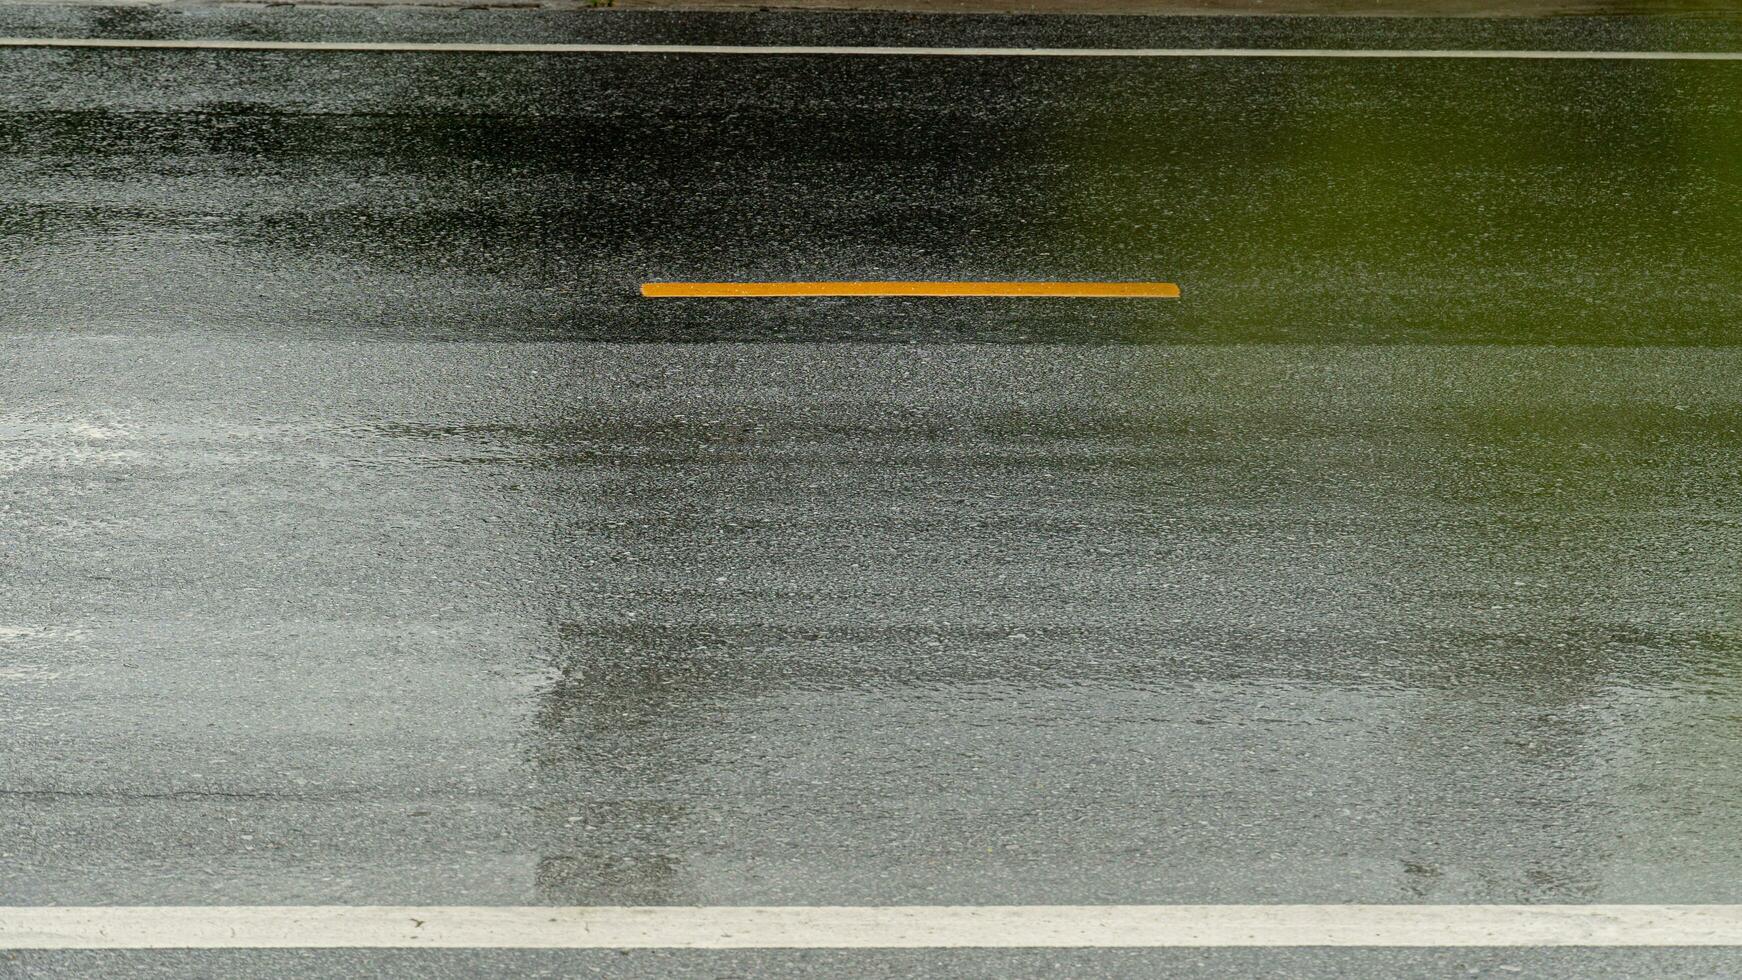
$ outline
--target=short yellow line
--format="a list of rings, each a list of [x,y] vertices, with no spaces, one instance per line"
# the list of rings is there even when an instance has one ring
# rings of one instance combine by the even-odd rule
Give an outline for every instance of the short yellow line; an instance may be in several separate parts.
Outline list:
[[[892,281],[820,281],[815,282],[650,282],[640,286],[644,297],[767,297],[882,296],[1018,297],[1089,297],[1176,298],[1181,294],[1177,284],[1161,282],[934,282]]]

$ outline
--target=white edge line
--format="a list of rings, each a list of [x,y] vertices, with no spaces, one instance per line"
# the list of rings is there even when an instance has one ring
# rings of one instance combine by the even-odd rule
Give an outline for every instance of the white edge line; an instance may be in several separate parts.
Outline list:
[[[1360,946],[1414,947],[1659,946],[1742,946],[1742,905],[1141,905],[1133,906],[649,907],[278,906],[0,907],[0,949],[197,948],[1033,948]]]
[[[911,57],[1214,58],[1316,58],[1719,61],[1742,60],[1742,52],[1399,49],[1195,48],[999,48],[839,46],[769,46],[559,43],[374,42],[314,42],[205,39],[141,39],[0,37],[0,48],[66,48],[170,50],[543,54],[676,54],[782,56],[803,55]]]

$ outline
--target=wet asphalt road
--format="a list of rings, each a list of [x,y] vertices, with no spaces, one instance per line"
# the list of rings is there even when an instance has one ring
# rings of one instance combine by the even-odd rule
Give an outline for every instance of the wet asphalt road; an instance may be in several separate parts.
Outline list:
[[[9,742],[0,759],[0,899],[7,904],[844,904],[1742,902],[1742,308],[1741,65],[1692,63],[1076,62],[5,51],[0,56],[0,689]],[[1069,975],[1711,975],[1742,970],[1731,951],[1179,951],[818,953],[28,953],[0,959],[0,974],[514,973]],[[530,13],[0,9],[4,34],[525,39],[553,23]],[[1179,301],[640,301],[645,278],[1171,278]],[[564,20],[619,40],[852,40],[879,25],[939,40],[1156,43],[1154,22],[672,17]],[[1729,22],[1335,23],[1175,21],[1183,39],[1337,31],[1341,42],[1733,48]]]

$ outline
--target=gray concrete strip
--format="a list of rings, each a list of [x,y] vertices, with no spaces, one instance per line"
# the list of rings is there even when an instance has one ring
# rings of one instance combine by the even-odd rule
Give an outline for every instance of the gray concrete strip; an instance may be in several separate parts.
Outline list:
[[[880,949],[688,950],[684,949],[514,950],[447,949],[29,950],[0,952],[0,976],[30,980],[180,980],[191,976],[259,980],[293,976],[303,980],[475,980],[481,976],[557,980],[594,975],[631,980],[718,980],[735,977],[762,980],[813,980],[817,977],[898,977],[916,980],[1056,980],[1059,976],[1092,980],[1226,980],[1231,977],[1286,977],[1290,980],[1397,980],[1402,977],[1579,978],[1583,980],[1708,980],[1735,975],[1742,956],[1735,947],[1153,947],[1113,949]]]
[[[352,906],[0,907],[0,949],[242,949],[246,948],[715,949],[1286,947],[1742,946],[1742,905],[1337,905],[727,907],[498,907]]]

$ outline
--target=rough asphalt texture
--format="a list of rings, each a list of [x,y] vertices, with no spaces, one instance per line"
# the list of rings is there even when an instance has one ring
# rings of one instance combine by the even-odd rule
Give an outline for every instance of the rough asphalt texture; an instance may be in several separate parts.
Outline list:
[[[0,759],[0,898],[10,904],[784,904],[1202,902],[1742,902],[1742,496],[1737,139],[1742,123],[1742,64],[930,61],[641,57],[514,58],[11,50],[0,61],[0,703],[9,737]],[[470,974],[1349,975],[1711,976],[1742,971],[1733,951],[1183,951],[832,953],[20,953],[0,960],[11,975]],[[820,277],[1173,278],[1179,302],[654,302],[632,295],[641,279]],[[179,12],[12,9],[4,32],[208,33]],[[232,36],[371,36],[349,12],[229,12]],[[718,39],[731,20],[628,20],[644,40]],[[399,11],[377,23],[457,39],[464,17]],[[1529,27],[1472,26],[1530,47]],[[1397,25],[1355,21],[1378,44]],[[813,39],[850,22],[802,21]]]

